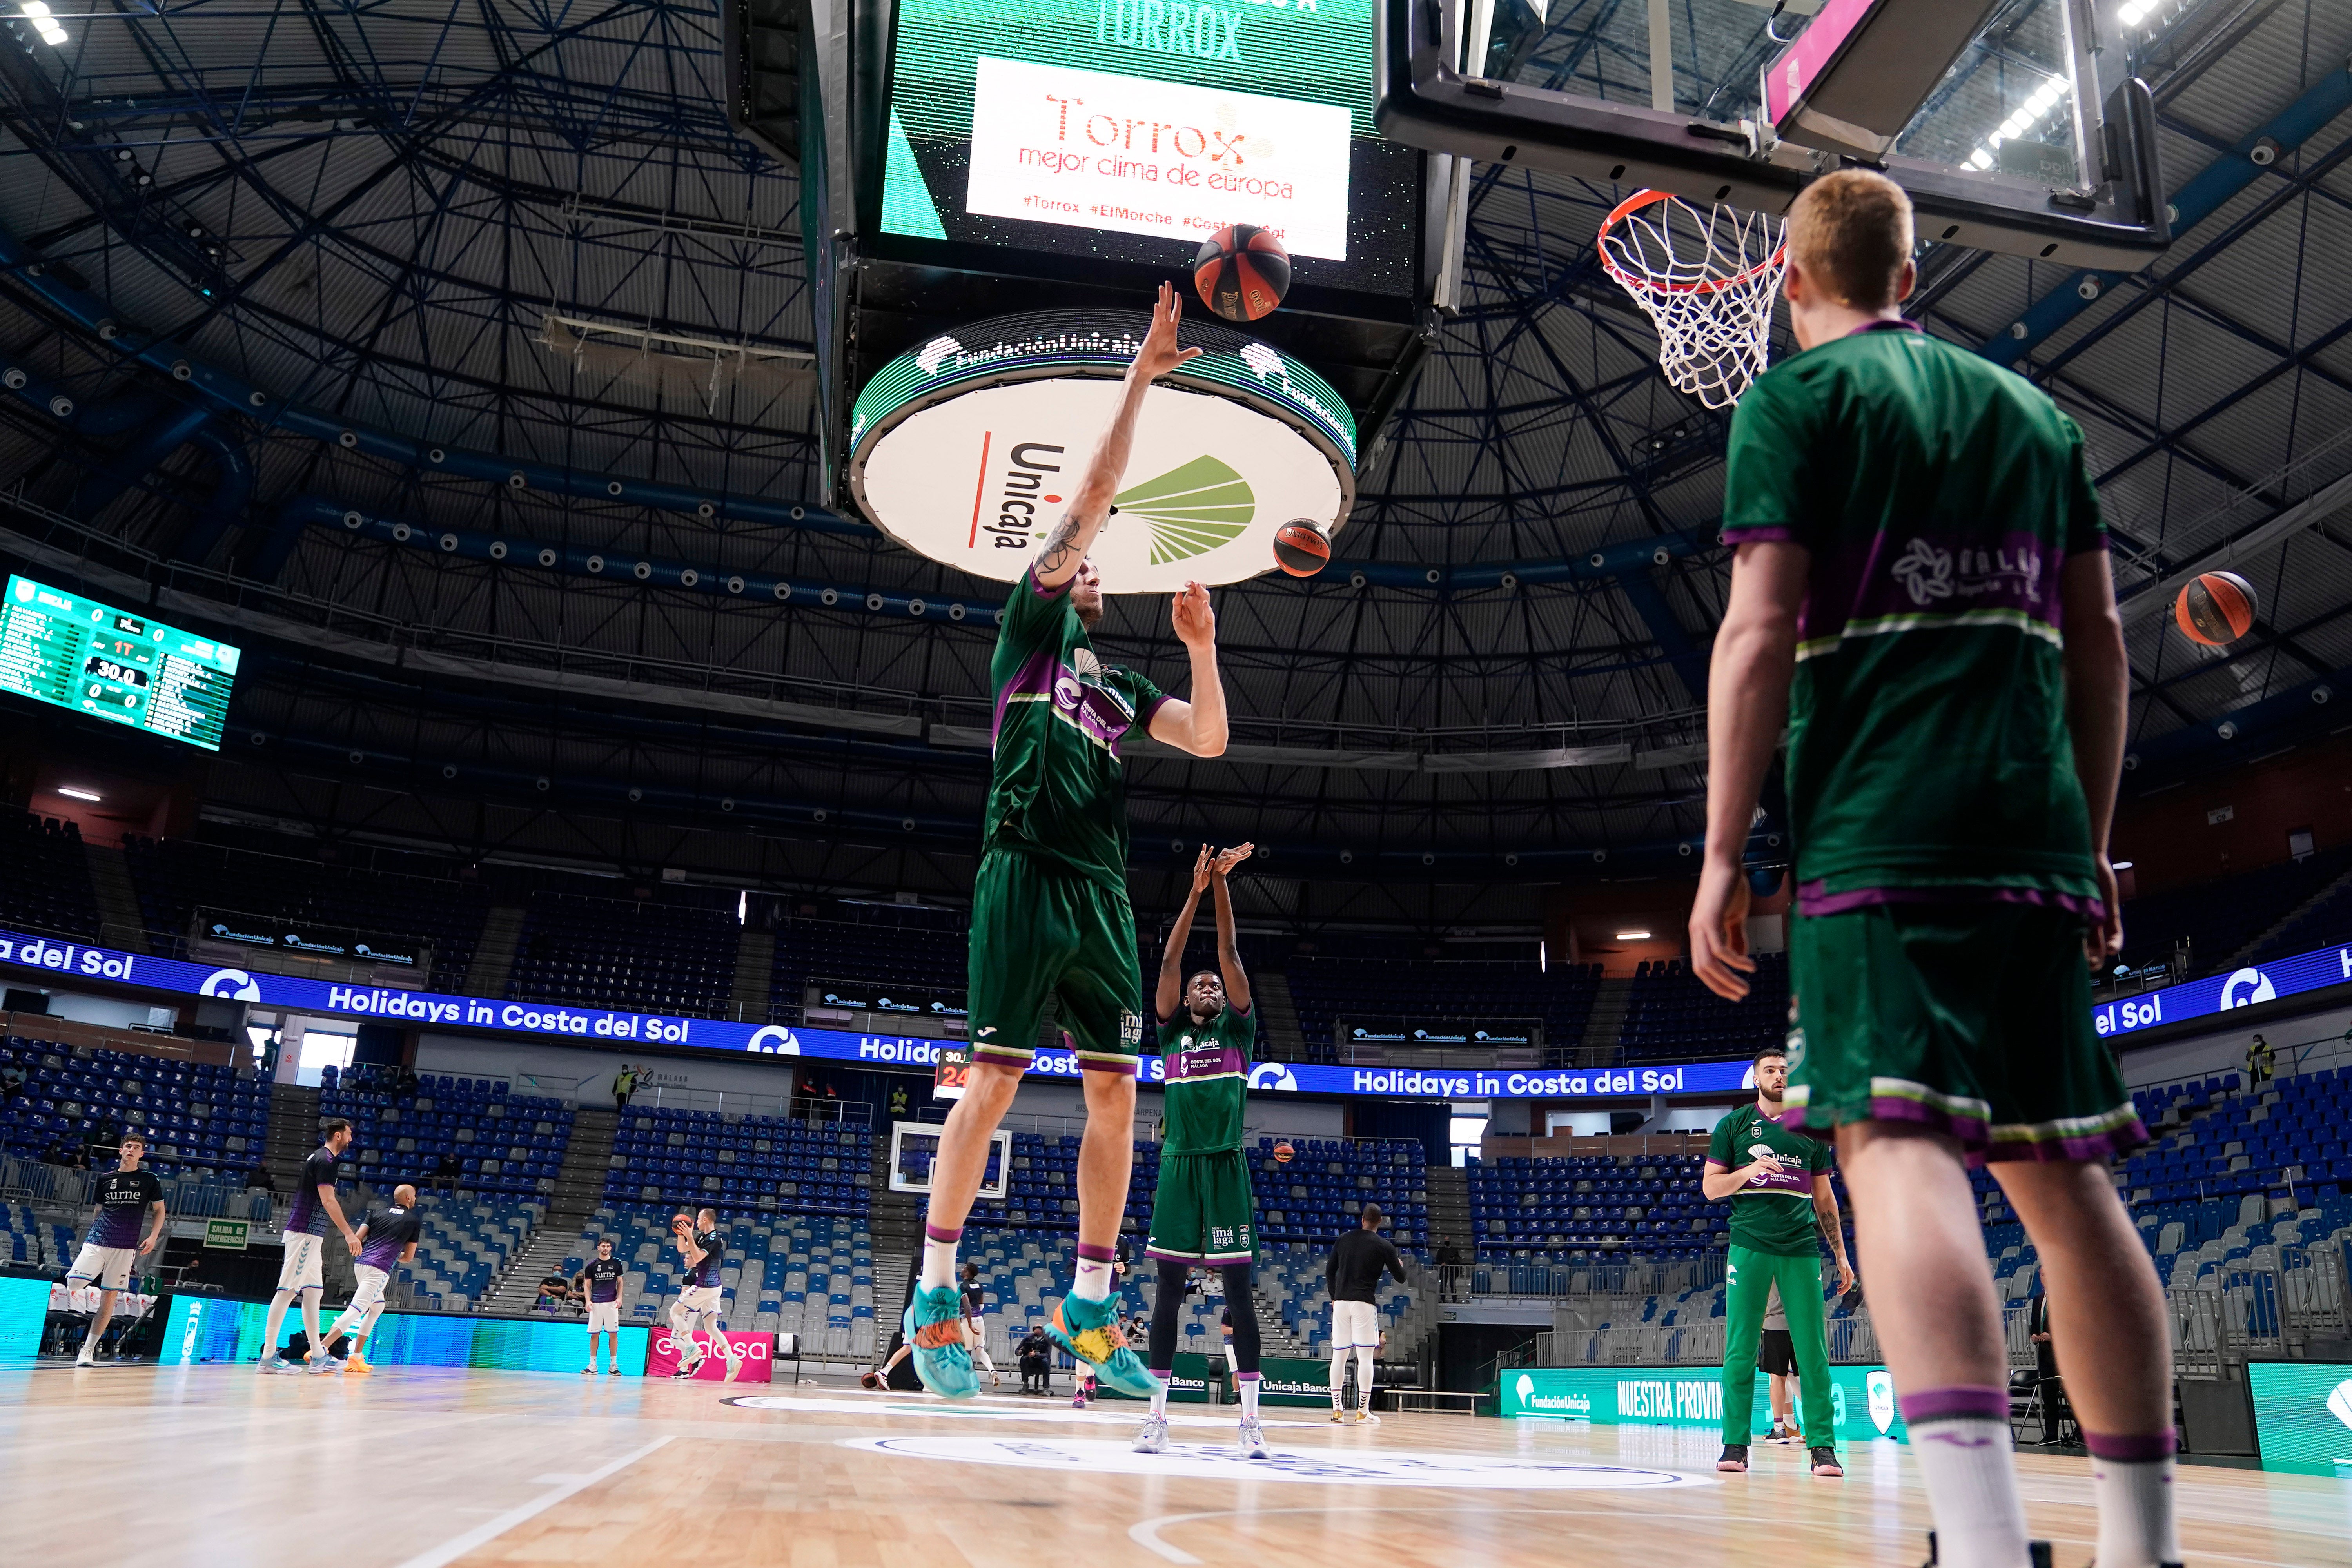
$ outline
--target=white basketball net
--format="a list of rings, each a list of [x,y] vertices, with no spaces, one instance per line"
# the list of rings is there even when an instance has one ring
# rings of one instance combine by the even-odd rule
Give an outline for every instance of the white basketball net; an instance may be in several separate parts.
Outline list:
[[[1660,365],[1673,385],[1714,408],[1729,407],[1769,363],[1770,312],[1787,259],[1779,219],[1717,204],[1710,212],[1664,192],[1642,192],[1620,205],[1602,224],[1598,243],[1602,265],[1650,317],[1660,337]]]

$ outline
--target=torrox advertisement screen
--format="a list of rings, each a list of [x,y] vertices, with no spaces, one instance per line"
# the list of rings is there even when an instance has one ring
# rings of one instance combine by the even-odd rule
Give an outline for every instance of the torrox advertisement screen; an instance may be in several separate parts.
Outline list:
[[[934,1072],[942,1050],[964,1049],[961,1042],[475,997],[349,984],[152,957],[0,929],[0,968],[28,968],[48,980],[73,978],[131,984],[177,994],[221,997],[315,1016],[515,1034],[583,1043],[649,1044],[843,1061]],[[1411,1068],[1266,1063],[1253,1066],[1249,1087],[1263,1091],[1425,1100],[1525,1099],[1558,1100],[1673,1094],[1727,1094],[1752,1087],[1748,1063],[1721,1061],[1601,1069]],[[2204,1016],[2352,980],[2352,945],[2187,984],[2094,1009],[2100,1034],[2112,1035]],[[1072,1052],[1039,1051],[1032,1074],[1076,1080],[1080,1072]],[[1162,1058],[1143,1057],[1139,1073],[1147,1083],[1164,1081]]]
[[[586,1361],[587,1339],[583,1321],[530,1321],[385,1311],[379,1320],[365,1346],[368,1362],[378,1366],[441,1366],[577,1373]],[[181,1294],[171,1300],[160,1357],[162,1365],[252,1362],[259,1360],[268,1304]],[[642,1375],[646,1363],[650,1330],[642,1326],[620,1328],[618,1364],[630,1375]],[[289,1310],[280,1327],[280,1345],[303,1327],[299,1310]],[[321,1329],[332,1326],[333,1313],[322,1311]]]
[[[1216,229],[1244,222],[1272,230],[1293,254],[1299,283],[1402,299],[1414,291],[1419,228],[1419,154],[1378,137],[1371,118],[1373,14],[1370,0],[1235,0],[1232,5],[1162,0],[1034,0],[1014,8],[961,0],[898,0],[877,217],[885,235],[1165,266],[1182,263]]]
[[[1676,1366],[1661,1368],[1561,1368],[1507,1370],[1498,1374],[1497,1406],[1500,1416],[1583,1421],[1594,1424],[1721,1428],[1724,1417],[1722,1384],[1718,1368]],[[1835,1436],[1848,1442],[1886,1438],[1907,1442],[1907,1431],[1898,1409],[1893,1377],[1882,1365],[1836,1365],[1831,1369]],[[1753,1396],[1751,1431],[1763,1433],[1770,1428],[1769,1378],[1759,1373]]]
[[[2263,1469],[2352,1479],[2352,1362],[2253,1362],[2247,1366],[2258,1446]]]
[[[19,576],[11,576],[0,605],[0,689],[217,752],[240,656],[237,648],[153,621],[143,613],[124,610]]]

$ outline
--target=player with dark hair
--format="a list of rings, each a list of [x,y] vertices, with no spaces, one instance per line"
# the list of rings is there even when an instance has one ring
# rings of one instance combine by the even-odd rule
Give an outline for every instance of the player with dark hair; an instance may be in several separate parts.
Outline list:
[[[312,1371],[331,1370],[328,1349],[349,1329],[354,1337],[354,1346],[341,1370],[363,1375],[373,1370],[364,1359],[361,1347],[383,1307],[385,1290],[394,1269],[414,1261],[422,1229],[415,1188],[404,1183],[394,1188],[390,1205],[369,1212],[358,1228],[359,1247],[355,1270],[357,1284],[350,1302],[324,1335],[316,1337],[310,1359]]]
[[[986,1166],[992,1136],[1032,1061],[1045,1001],[1055,998],[1085,1082],[1087,1121],[1078,1163],[1078,1243],[1075,1278],[1048,1332],[1121,1393],[1147,1398],[1153,1381],[1116,1329],[1110,1300],[1114,1250],[1131,1173],[1140,984],[1127,885],[1128,832],[1118,740],[1139,727],[1161,742],[1203,757],[1223,754],[1228,732],[1209,593],[1194,582],[1173,597],[1171,626],[1191,659],[1192,702],[1169,698],[1141,674],[1103,664],[1089,639],[1104,611],[1101,580],[1086,553],[1108,518],[1152,382],[1201,352],[1177,346],[1181,300],[1163,283],[1147,333],[1125,378],[1117,409],[1059,521],[1009,598],[990,670],[995,696],[992,779],[968,943],[971,1058],[966,1091],[947,1117],[934,1164],[919,1281],[902,1320],[921,1382],[941,1396],[970,1399],[978,1392],[957,1282],[957,1244]],[[1052,448],[1017,447],[1050,472]]]
[[[1233,1325],[1235,1375],[1241,1407],[1238,1444],[1246,1458],[1271,1458],[1259,1418],[1260,1334],[1251,1292],[1251,1274],[1256,1253],[1253,1191],[1243,1144],[1246,1091],[1256,1024],[1249,979],[1238,958],[1228,877],[1254,850],[1247,843],[1213,856],[1204,845],[1196,858],[1192,889],[1165,941],[1155,1001],[1165,1065],[1162,1153],[1145,1252],[1158,1266],[1158,1287],[1148,1332],[1152,1409],[1132,1443],[1136,1452],[1163,1453],[1167,1441],[1166,1410],[1181,1305],[1192,1267],[1217,1270]],[[1213,889],[1218,968],[1182,977],[1184,953],[1201,894]]]
[[[341,1234],[353,1256],[361,1250],[357,1235],[343,1215],[336,1189],[337,1164],[353,1138],[350,1122],[338,1117],[324,1123],[322,1145],[307,1157],[288,1211],[283,1236],[284,1253],[279,1279],[266,1317],[259,1372],[300,1373],[304,1367],[278,1356],[278,1337],[288,1306],[299,1291],[304,1332],[310,1345],[320,1344],[320,1306],[323,1289],[320,1247],[330,1226]],[[329,1371],[323,1363],[312,1363],[310,1371]]]
[[[706,1207],[691,1215],[682,1210],[673,1217],[672,1231],[687,1275],[670,1311],[673,1343],[678,1358],[673,1379],[692,1379],[708,1353],[697,1345],[692,1336],[699,1330],[717,1337],[724,1333],[720,1318],[724,1245],[718,1233],[716,1211]]]
[[[77,1357],[76,1367],[91,1367],[135,1258],[150,1255],[164,1236],[167,1210],[161,1184],[152,1173],[141,1168],[146,1147],[144,1138],[133,1131],[121,1139],[117,1167],[95,1183],[98,1215],[66,1278],[68,1292],[98,1283],[98,1306]],[[142,1220],[152,1219],[142,1236]]]
[[[1835,1451],[1817,1234],[1829,1237],[1843,1293],[1855,1282],[1830,1179],[1829,1146],[1788,1129],[1784,1095],[1790,1068],[1785,1049],[1776,1046],[1758,1050],[1751,1064],[1757,1099],[1727,1113],[1715,1126],[1700,1183],[1708,1201],[1732,1203],[1727,1274],[1726,1341],[1722,1371],[1724,1448],[1717,1469],[1736,1472],[1748,1468],[1754,1385],[1767,1308],[1776,1285],[1803,1400],[1801,1427],[1811,1437],[1811,1468],[1816,1476],[1842,1476]]]
[[[1376,1376],[1377,1355],[1382,1335],[1375,1296],[1384,1271],[1391,1273],[1400,1284],[1408,1283],[1402,1255],[1392,1242],[1378,1234],[1385,1216],[1376,1204],[1366,1202],[1360,1212],[1360,1226],[1339,1238],[1327,1263],[1327,1290],[1330,1300],[1332,1332],[1329,1379],[1332,1422],[1350,1425],[1378,1422],[1370,1408]],[[1345,1376],[1351,1354],[1358,1366],[1358,1404],[1351,1411],[1344,1406]]]
[[[599,1238],[594,1258],[584,1266],[582,1279],[586,1294],[586,1322],[589,1353],[583,1375],[596,1375],[597,1337],[600,1332],[606,1336],[611,1375],[618,1375],[618,1330],[624,1301],[625,1267],[614,1256],[614,1243],[610,1236]]]
[[[2078,427],[2030,382],[1904,321],[1897,308],[1916,280],[1909,198],[1882,174],[1853,168],[1815,180],[1790,208],[1785,292],[1800,353],[1754,382],[1730,426],[1723,535],[1736,554],[1711,669],[1706,859],[1689,925],[1693,973],[1727,998],[1747,993],[1743,846],[1784,724],[1798,912],[1789,941],[1797,1012],[1787,1123],[1837,1143],[1874,1281],[1873,1322],[1896,1387],[1948,1568],[2018,1568],[2031,1550],[2012,1464],[2004,1334],[1967,1166],[1987,1160],[2041,1254],[2058,1356],[2092,1458],[2099,1568],[2148,1568],[2180,1557],[2171,1487],[2175,1439],[2168,1315],[2152,1264],[2113,1184],[2107,1163],[2147,1141],[2116,1064],[2093,1028],[2089,973],[2120,950],[2122,917],[2107,846],[2124,752],[2129,674],[2099,509]]]
[[[988,1374],[992,1390],[1001,1385],[1001,1379],[985,1342],[985,1329],[982,1321],[985,1311],[985,1293],[979,1281],[978,1265],[968,1261],[962,1264],[960,1286],[968,1345],[981,1370]]]

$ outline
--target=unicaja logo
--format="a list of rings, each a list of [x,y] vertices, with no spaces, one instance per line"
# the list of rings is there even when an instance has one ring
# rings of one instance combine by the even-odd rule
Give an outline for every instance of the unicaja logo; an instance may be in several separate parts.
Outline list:
[[[199,994],[211,997],[246,1001],[257,1001],[261,997],[260,988],[247,973],[236,969],[221,969],[212,973],[197,988]]]
[[[2352,1379],[2347,1379],[2336,1385],[2328,1397],[2326,1407],[2347,1428],[2352,1428]]]
[[[2277,994],[2273,982],[2258,969],[2250,967],[2233,972],[2222,986],[2220,1006],[2224,1009],[2237,1008],[2273,1000]]]
[[[801,1054],[801,1046],[792,1030],[785,1026],[771,1025],[755,1031],[747,1041],[746,1049],[755,1053],[797,1056]]]
[[[1252,1068],[1247,1079],[1247,1087],[1256,1089],[1284,1091],[1297,1091],[1299,1086],[1295,1075],[1287,1067],[1278,1063],[1259,1063]]]
[[[1534,1392],[1534,1381],[1530,1375],[1523,1373],[1517,1379],[1515,1388],[1517,1396],[1523,1405],[1530,1399]]]
[[[1874,1371],[1867,1374],[1865,1381],[1868,1410],[1873,1425],[1881,1435],[1888,1434],[1894,1421],[1896,1408],[1894,1383],[1890,1372]]]

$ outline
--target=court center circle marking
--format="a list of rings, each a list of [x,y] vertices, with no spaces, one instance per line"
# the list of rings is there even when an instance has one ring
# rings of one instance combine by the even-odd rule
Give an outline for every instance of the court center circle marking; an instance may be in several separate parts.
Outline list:
[[[1515,1457],[1406,1451],[1278,1451],[1271,1460],[1244,1459],[1236,1447],[1179,1445],[1159,1455],[1132,1453],[1126,1442],[1087,1438],[1007,1438],[940,1436],[843,1438],[840,1447],[901,1457],[1081,1473],[1182,1479],[1282,1481],[1341,1486],[1400,1486],[1505,1490],[1650,1489],[1715,1484],[1711,1481],[1666,1470],[1582,1462],[1545,1463]]]
[[[790,1413],[820,1413],[972,1421],[1078,1423],[1131,1427],[1146,1414],[1144,1406],[1080,1410],[1065,1405],[991,1405],[945,1402],[912,1403],[873,1398],[773,1395],[729,1396],[722,1402],[739,1407]],[[1239,1420],[1237,1414],[1223,1418],[1170,1411],[1171,1427],[1232,1430]],[[1309,1429],[1322,1423],[1264,1419],[1265,1427]]]

